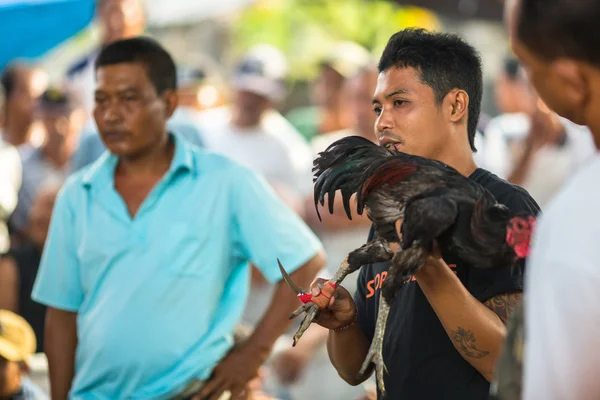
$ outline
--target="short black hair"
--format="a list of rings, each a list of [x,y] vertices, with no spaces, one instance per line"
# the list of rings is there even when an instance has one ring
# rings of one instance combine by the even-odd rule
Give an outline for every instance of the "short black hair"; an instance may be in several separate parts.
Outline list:
[[[177,77],[175,64],[170,54],[156,41],[148,37],[141,36],[127,39],[119,40],[108,45],[103,48],[97,58],[95,64],[95,71],[104,66],[126,63],[138,63],[143,64],[150,80],[159,95],[168,90],[177,90]]]
[[[380,59],[378,67],[380,73],[392,68],[401,68],[412,67],[420,73],[422,82],[432,88],[437,102],[440,106],[447,94],[454,89],[464,90],[469,95],[468,118],[468,138],[472,152],[477,151],[474,143],[481,107],[483,87],[482,64],[479,53],[470,45],[457,35],[445,33],[435,33],[420,29],[409,28],[395,33],[389,40]]]
[[[577,59],[600,67],[600,37],[598,33],[598,21],[600,17],[600,2],[589,0],[520,0],[517,12],[516,32],[518,39],[533,52],[544,59],[553,60],[562,57]]]

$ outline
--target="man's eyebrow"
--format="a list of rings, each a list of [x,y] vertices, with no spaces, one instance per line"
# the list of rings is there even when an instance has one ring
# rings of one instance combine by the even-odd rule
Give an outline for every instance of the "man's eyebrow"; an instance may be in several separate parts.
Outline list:
[[[388,99],[396,95],[403,94],[407,94],[410,92],[406,89],[400,88],[402,89],[393,90],[395,91],[389,93],[384,96],[387,100]],[[380,104],[380,101],[376,98],[375,98],[372,100],[372,104]]]
[[[394,90],[394,91],[385,95],[385,98],[388,99],[396,95],[401,94],[407,94],[410,92],[406,89],[401,88],[401,89]]]

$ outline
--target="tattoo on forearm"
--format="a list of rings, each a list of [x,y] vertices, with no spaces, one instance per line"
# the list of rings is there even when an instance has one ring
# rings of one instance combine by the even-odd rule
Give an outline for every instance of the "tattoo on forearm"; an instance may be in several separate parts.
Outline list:
[[[482,358],[489,354],[489,351],[485,351],[477,348],[475,345],[475,336],[472,332],[461,327],[459,327],[453,331],[451,329],[451,338],[454,342],[456,346],[459,351],[467,356],[474,358]]]
[[[496,314],[498,315],[502,322],[506,325],[510,316],[515,309],[522,300],[522,295],[521,291],[516,293],[504,294],[496,296],[483,303]]]

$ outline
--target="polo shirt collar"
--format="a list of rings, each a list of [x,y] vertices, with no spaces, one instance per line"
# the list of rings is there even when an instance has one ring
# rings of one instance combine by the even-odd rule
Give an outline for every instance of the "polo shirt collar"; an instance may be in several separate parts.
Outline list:
[[[91,165],[89,169],[83,174],[82,182],[84,186],[89,187],[95,185],[99,185],[114,181],[114,174],[118,161],[118,156],[105,151],[97,162]],[[169,133],[170,139],[174,141],[175,147],[174,155],[169,169],[166,175],[170,176],[180,171],[184,171],[192,173],[196,173],[197,171],[191,147],[183,140],[176,135]]]

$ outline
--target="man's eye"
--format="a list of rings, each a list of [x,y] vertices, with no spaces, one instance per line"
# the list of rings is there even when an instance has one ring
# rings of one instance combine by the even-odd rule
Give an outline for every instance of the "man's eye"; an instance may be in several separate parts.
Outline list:
[[[406,103],[406,101],[400,100],[395,100],[394,103],[395,106],[401,106]]]
[[[374,110],[372,111],[374,111],[376,115],[380,115],[381,113],[381,109],[380,107],[376,107],[372,109]]]

